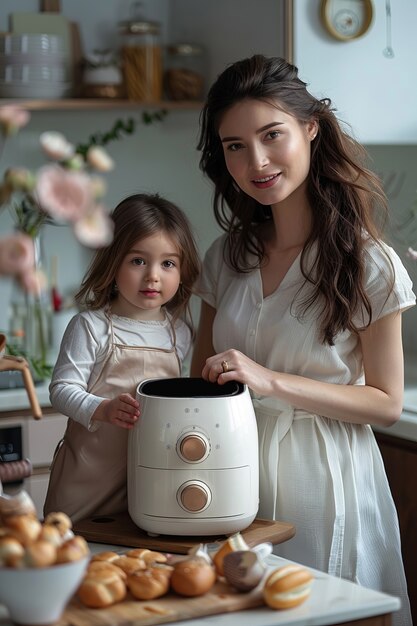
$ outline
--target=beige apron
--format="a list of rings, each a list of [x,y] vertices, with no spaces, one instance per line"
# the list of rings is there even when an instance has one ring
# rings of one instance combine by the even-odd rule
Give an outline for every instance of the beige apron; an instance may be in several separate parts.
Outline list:
[[[51,468],[51,473],[44,508],[44,515],[54,511],[62,511],[69,515],[73,522],[96,515],[111,515],[127,510],[127,446],[129,430],[104,422],[99,422],[99,429],[89,432],[84,426],[70,418],[63,438],[58,445]],[[129,393],[135,398],[137,385],[146,378],[175,377],[180,376],[180,364],[175,347],[175,334],[173,330],[173,350],[165,350],[160,348],[131,346],[115,343],[111,317],[109,317],[110,329],[110,340],[109,351],[97,380],[87,391],[96,395],[107,398],[113,398],[122,393]]]

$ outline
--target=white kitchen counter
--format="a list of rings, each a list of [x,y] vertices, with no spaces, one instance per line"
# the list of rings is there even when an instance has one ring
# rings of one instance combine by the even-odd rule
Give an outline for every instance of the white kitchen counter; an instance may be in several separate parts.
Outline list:
[[[23,409],[29,409],[30,407],[26,391],[24,388],[19,388],[15,389],[0,390],[0,411],[9,411]],[[50,407],[49,394],[49,379],[48,381],[35,386],[35,390],[41,407]]]
[[[314,579],[311,596],[300,606],[289,610],[277,611],[270,609],[266,606],[233,613],[221,614],[183,621],[174,623],[186,626],[244,626],[310,626],[323,626],[366,618],[393,612],[400,608],[400,600],[395,597],[361,587],[345,580],[332,577],[322,572],[310,569],[314,575]],[[130,548],[111,545],[89,543],[92,553],[108,550],[119,552],[124,552]],[[293,562],[271,554],[266,560],[270,570]]]
[[[377,616],[397,611],[400,607],[400,600],[396,597],[367,589],[342,579],[335,578],[316,570],[312,570],[314,578],[311,596],[300,606],[289,610],[277,611],[272,610],[265,606],[238,612],[214,615],[196,619],[192,619],[175,623],[184,626],[241,626],[307,626],[324,626]],[[130,549],[114,545],[90,543],[90,548],[92,553],[110,550],[121,553]],[[266,559],[270,570],[291,563],[291,561],[272,555]],[[8,618],[6,608],[0,604],[0,626],[14,626]]]

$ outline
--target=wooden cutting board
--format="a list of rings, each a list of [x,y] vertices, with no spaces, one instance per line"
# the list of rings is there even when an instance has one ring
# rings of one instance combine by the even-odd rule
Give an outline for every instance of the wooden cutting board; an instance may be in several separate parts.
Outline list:
[[[186,554],[192,548],[201,543],[214,543],[224,541],[226,536],[196,537],[159,535],[155,537],[151,537],[144,531],[134,524],[127,512],[109,517],[95,517],[76,522],[73,529],[75,533],[83,536],[87,541],[133,547],[140,547],[178,554]],[[250,548],[267,541],[276,545],[290,539],[295,535],[295,527],[289,523],[256,518],[252,524],[241,533]]]
[[[172,593],[153,601],[141,601],[133,599],[130,595],[123,601],[105,609],[89,609],[85,607],[76,599],[71,602],[56,626],[151,626],[211,615],[242,610],[256,607],[263,604],[261,585],[249,593],[239,593],[225,583],[217,582],[209,592],[202,596],[194,598],[183,598]]]

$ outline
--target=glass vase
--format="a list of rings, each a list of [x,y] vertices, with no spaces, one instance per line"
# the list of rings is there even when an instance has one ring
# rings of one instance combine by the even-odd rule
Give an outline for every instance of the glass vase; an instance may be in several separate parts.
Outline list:
[[[34,380],[42,380],[44,376],[44,371],[47,367],[48,352],[50,348],[51,322],[51,310],[48,291],[45,285],[37,295],[23,290],[15,280],[12,287],[10,302],[9,342],[13,350],[18,354],[22,354],[29,362]],[[45,274],[46,270],[41,235],[40,233],[33,238],[36,270]]]

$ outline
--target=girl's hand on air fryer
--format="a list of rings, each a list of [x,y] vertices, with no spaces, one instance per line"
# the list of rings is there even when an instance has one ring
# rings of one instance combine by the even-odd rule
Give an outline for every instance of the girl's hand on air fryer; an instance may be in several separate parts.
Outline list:
[[[140,413],[139,408],[139,402],[128,393],[124,393],[111,400],[104,400],[99,406],[93,419],[96,419],[107,422],[126,429],[131,429],[137,421]]]
[[[274,395],[273,388],[273,381],[278,374],[260,365],[236,349],[231,349],[207,358],[205,365],[202,372],[202,377],[211,382],[216,382],[221,385],[233,380],[247,385],[253,391],[261,395],[266,395],[270,396]]]

